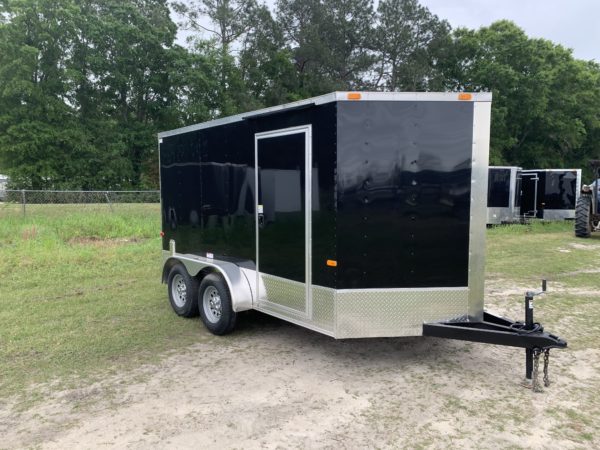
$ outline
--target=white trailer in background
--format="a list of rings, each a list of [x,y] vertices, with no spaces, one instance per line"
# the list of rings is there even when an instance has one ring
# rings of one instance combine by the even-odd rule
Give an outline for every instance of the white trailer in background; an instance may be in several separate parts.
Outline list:
[[[521,177],[521,168],[512,166],[490,166],[488,176],[487,224],[492,225],[519,222],[521,189],[520,185]]]

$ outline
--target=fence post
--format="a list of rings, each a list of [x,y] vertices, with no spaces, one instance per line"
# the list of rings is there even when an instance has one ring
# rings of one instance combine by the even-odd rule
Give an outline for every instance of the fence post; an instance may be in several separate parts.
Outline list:
[[[105,193],[105,197],[107,202],[109,205],[111,212],[114,212],[112,204],[109,198],[109,194],[107,190]]]
[[[26,214],[26,199],[25,190],[23,189],[21,190],[22,208],[23,216],[27,215]]]

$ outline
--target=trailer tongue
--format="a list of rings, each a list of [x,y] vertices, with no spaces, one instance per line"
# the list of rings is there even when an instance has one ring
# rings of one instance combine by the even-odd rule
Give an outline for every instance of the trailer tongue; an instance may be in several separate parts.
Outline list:
[[[526,350],[526,370],[525,379],[535,392],[543,392],[538,376],[539,357],[544,354],[543,380],[546,387],[551,384],[548,375],[550,348],[567,348],[567,342],[559,337],[544,331],[543,326],[539,323],[534,322],[533,317],[534,306],[533,301],[534,297],[546,292],[546,280],[542,281],[542,290],[537,292],[530,291],[525,294],[525,322],[517,322],[485,312],[482,321],[468,322],[453,322],[427,323],[423,325],[423,335],[427,336],[468,341],[523,348]]]

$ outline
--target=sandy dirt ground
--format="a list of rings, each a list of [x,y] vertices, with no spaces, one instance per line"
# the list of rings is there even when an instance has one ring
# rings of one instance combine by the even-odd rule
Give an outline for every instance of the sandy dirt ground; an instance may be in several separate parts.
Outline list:
[[[164,357],[159,364],[145,366],[81,388],[57,392],[47,387],[47,400],[19,413],[10,403],[0,404],[0,448],[38,447],[54,449],[115,447],[137,449],[151,448],[348,448],[599,448],[600,440],[593,430],[598,424],[597,418],[587,418],[581,411],[589,407],[589,394],[600,390],[600,351],[557,351],[552,354],[551,375],[554,384],[541,395],[522,388],[524,361],[523,350],[429,338],[373,339],[338,341],[277,320],[251,313],[242,318],[239,331],[225,338],[213,338]],[[508,295],[519,298],[523,291],[503,290],[502,283],[488,286],[488,295],[499,300]],[[520,302],[511,302],[512,310],[500,312],[521,318]]]

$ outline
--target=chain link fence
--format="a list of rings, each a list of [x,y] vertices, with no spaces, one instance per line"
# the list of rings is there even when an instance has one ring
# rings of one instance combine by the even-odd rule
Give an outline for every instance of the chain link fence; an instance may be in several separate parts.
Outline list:
[[[0,190],[0,216],[19,215],[27,216],[34,214],[48,215],[65,213],[72,211],[124,212],[148,205],[153,205],[157,206],[160,202],[160,191],[74,191],[68,190],[64,191],[52,190]]]

